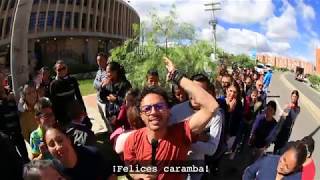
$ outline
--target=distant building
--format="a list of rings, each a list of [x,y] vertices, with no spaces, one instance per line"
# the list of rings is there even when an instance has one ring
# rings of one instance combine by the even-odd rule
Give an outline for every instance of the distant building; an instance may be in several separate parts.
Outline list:
[[[290,70],[295,70],[297,66],[304,68],[304,73],[307,74],[313,74],[314,72],[314,66],[312,63],[298,59],[281,56],[274,56],[266,54],[258,54],[257,56],[257,60],[262,63],[265,64],[270,64],[275,67],[282,68],[287,68]],[[319,57],[320,59],[320,56]]]
[[[129,4],[122,0],[29,0],[34,2],[31,13],[25,15],[30,17],[28,39],[29,64],[34,68],[44,65],[52,65],[56,60],[61,59],[65,60],[69,64],[94,64],[97,52],[102,51],[106,52],[112,48],[119,45],[125,40],[133,36],[133,29],[132,24],[140,24],[140,19],[138,14]],[[10,61],[10,41],[12,30],[13,19],[18,0],[0,0],[0,67],[8,68]]]
[[[316,51],[316,73],[320,75],[320,48],[317,48]]]

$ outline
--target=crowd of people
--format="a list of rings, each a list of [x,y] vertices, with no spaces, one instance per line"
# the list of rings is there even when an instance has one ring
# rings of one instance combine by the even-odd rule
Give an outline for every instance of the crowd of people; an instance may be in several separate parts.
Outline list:
[[[215,80],[204,73],[194,74],[186,74],[179,70],[169,58],[164,57],[164,62],[168,73],[167,78],[171,85],[171,90],[160,84],[161,77],[156,69],[150,69],[146,74],[145,87],[141,89],[132,86],[128,80],[123,65],[111,60],[107,53],[98,53],[97,58],[98,69],[93,85],[97,92],[97,107],[109,133],[107,141],[119,158],[118,162],[107,161],[97,143],[97,137],[91,129],[92,123],[87,113],[77,79],[69,75],[67,63],[59,59],[54,66],[55,77],[51,79],[49,67],[40,68],[38,76],[22,87],[19,100],[4,83],[6,76],[0,71],[0,131],[1,155],[1,170],[8,179],[24,179],[28,180],[43,179],[86,179],[115,179],[119,176],[125,176],[129,179],[211,179],[211,175],[219,173],[220,161],[227,156],[231,161],[245,150],[249,149],[251,163],[243,173],[243,180],[263,179],[287,180],[312,180],[315,176],[315,167],[312,157],[314,142],[311,136],[292,142],[288,142],[296,119],[300,112],[298,90],[292,91],[290,101],[281,114],[280,119],[276,119],[277,104],[273,100],[267,101],[268,90],[272,77],[272,69],[264,74],[258,73],[251,69],[236,67],[229,71],[225,65],[218,66]],[[196,167],[198,171],[182,171],[183,168]],[[271,144],[275,144],[273,153],[266,153]],[[28,154],[27,145],[32,150]]]

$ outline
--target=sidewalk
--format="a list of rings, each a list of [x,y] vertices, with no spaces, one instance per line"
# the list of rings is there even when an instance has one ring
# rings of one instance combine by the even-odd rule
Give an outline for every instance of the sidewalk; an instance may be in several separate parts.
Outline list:
[[[108,131],[107,130],[105,124],[101,117],[97,106],[96,99],[96,94],[90,94],[92,95],[84,96],[83,97],[83,98],[87,111],[89,118],[90,118],[93,125],[92,127],[92,131],[96,134],[99,133]]]

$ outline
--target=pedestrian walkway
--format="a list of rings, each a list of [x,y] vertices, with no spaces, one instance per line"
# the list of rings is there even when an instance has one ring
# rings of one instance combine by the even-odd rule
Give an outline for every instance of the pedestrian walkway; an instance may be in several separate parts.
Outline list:
[[[107,130],[106,126],[99,113],[96,101],[96,94],[90,94],[92,95],[84,96],[83,95],[83,99],[87,110],[88,117],[90,118],[93,125],[92,127],[92,131],[96,134],[104,132],[108,131]]]

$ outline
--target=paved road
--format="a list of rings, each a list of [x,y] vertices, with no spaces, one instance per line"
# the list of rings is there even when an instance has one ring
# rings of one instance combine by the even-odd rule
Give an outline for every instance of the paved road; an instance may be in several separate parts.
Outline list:
[[[310,134],[316,130],[320,128],[320,110],[316,114],[311,112],[307,107],[309,102],[307,101],[300,101],[301,111],[300,115],[298,116],[295,124],[293,130],[292,134],[290,138],[291,140],[295,140],[303,138],[305,136]],[[290,100],[290,94],[293,89],[289,88],[283,80],[281,79],[280,74],[275,73],[273,77],[269,95],[272,96],[281,96],[277,98],[268,98],[273,99],[277,102],[280,107],[277,114],[281,113],[280,112],[280,108],[283,108]],[[293,74],[285,74],[284,77],[291,84],[301,93],[302,93],[318,107],[320,108],[320,95],[308,87],[305,83],[299,82],[295,80]],[[320,132],[317,131],[313,137],[316,143],[314,152],[313,157],[315,159],[317,166],[317,174],[316,179],[320,179],[320,145],[317,143],[320,143]]]
[[[320,107],[320,93],[317,92],[306,84],[307,83],[300,82],[295,80],[295,78],[294,74],[290,73],[284,75],[287,80],[289,80],[289,82],[301,92],[310,99],[311,99],[314,104],[318,107]]]
[[[285,105],[290,102],[290,94],[292,90],[297,89],[306,96],[310,98],[313,103],[317,103],[317,100],[319,100],[320,96],[303,83],[297,82],[294,79],[293,75],[287,74],[282,76],[278,73],[275,73],[273,76],[271,85],[269,89],[268,100],[275,100],[278,106],[276,118],[278,120],[282,110]],[[320,127],[320,111],[312,115],[310,109],[307,108],[309,102],[301,100],[300,103],[301,108],[301,112],[297,118],[293,130],[290,140],[296,140],[301,139],[305,136],[310,134]],[[213,177],[214,179],[223,180],[235,180],[240,179],[244,169],[248,164],[247,155],[246,150],[241,155],[240,153],[239,157],[232,161],[227,158],[222,161],[221,175],[217,177]],[[320,143],[320,132],[316,132],[313,137],[316,142],[315,150],[314,151],[313,157],[317,165],[317,173],[316,180],[320,179],[320,146],[318,143]],[[267,150],[269,151],[273,151],[273,145]],[[316,106],[320,107],[320,104]],[[315,118],[319,117],[318,119]]]

